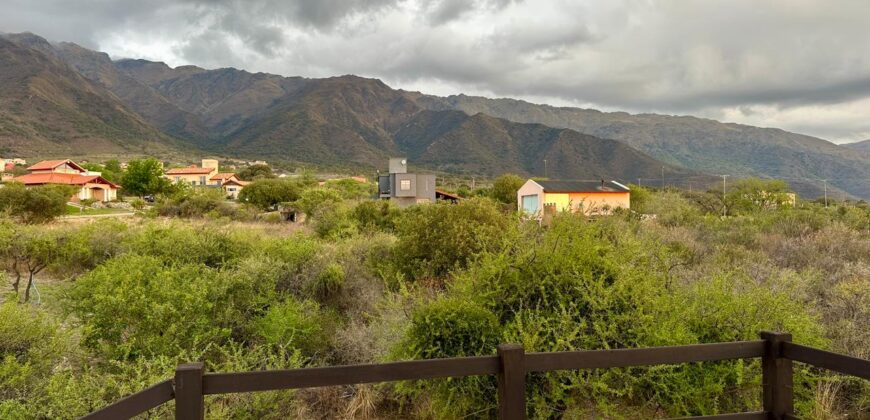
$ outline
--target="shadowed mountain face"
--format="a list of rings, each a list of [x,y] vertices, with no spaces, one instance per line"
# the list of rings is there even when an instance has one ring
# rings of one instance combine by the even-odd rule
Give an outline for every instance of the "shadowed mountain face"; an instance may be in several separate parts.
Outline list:
[[[0,64],[12,70],[0,76],[0,100],[13,106],[1,110],[0,150],[23,151],[31,155],[70,153],[69,142],[103,150],[141,148],[143,143],[170,144],[170,137],[208,152],[329,165],[380,167],[388,156],[407,155],[417,164],[446,172],[491,175],[503,173],[570,178],[606,178],[628,180],[659,177],[663,167],[670,178],[705,173],[786,178],[802,194],[815,196],[823,183],[806,179],[829,179],[829,185],[857,196],[870,198],[870,155],[853,151],[861,146],[841,147],[817,138],[781,131],[695,118],[647,114],[639,115],[537,105],[510,99],[488,99],[461,95],[444,98],[392,89],[378,80],[347,76],[324,79],[309,79],[227,69],[207,70],[193,66],[170,67],[163,63],[128,59],[112,61],[107,55],[67,43],[51,44],[32,34],[5,35],[4,51]],[[53,119],[21,106],[40,82],[55,87],[38,97],[55,107]]]

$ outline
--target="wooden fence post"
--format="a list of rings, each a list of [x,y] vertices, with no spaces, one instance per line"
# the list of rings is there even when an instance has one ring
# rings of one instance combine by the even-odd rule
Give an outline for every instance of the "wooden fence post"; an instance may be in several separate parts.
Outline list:
[[[791,341],[792,337],[790,333],[770,332],[762,331],[759,336],[766,341],[765,352],[762,361],[763,410],[771,414],[771,419],[780,420],[793,413],[793,365],[791,360],[782,357],[782,343]]]
[[[498,391],[499,420],[526,420],[525,387],[524,348],[518,344],[500,344],[497,349],[499,358]]]
[[[205,369],[203,363],[199,362],[194,363],[180,364],[176,369],[174,381],[175,399],[175,416],[176,420],[202,420],[204,415],[203,376]]]

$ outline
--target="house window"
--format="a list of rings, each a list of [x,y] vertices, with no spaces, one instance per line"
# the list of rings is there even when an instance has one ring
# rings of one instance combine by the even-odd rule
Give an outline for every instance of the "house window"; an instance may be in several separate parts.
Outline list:
[[[400,190],[405,191],[410,191],[411,189],[411,181],[410,179],[406,179],[404,180],[400,180]]]
[[[200,185],[206,185],[206,178],[207,177],[203,176],[198,177],[200,178]]]
[[[181,177],[179,176],[175,176],[175,178],[174,178],[176,183],[178,183],[180,181]]]
[[[531,214],[538,213],[538,195],[523,195],[521,201],[522,207],[524,212]]]

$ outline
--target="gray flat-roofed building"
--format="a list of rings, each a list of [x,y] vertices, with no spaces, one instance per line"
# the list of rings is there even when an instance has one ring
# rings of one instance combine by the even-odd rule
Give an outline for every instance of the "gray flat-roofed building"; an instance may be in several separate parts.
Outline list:
[[[434,203],[436,199],[436,193],[435,189],[436,179],[435,175],[407,173],[407,160],[404,158],[391,158],[389,162],[389,167],[390,173],[387,175],[380,175],[378,181],[379,197],[383,199],[390,199],[400,206],[404,207],[415,204],[428,203]]]

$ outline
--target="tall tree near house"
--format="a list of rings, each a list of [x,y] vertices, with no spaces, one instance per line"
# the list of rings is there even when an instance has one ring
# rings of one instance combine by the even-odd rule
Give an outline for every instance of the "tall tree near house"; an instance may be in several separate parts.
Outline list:
[[[511,174],[504,174],[495,179],[491,193],[494,199],[502,203],[511,205],[515,208],[517,205],[517,191],[521,188],[525,181],[517,175]]]
[[[255,164],[245,168],[238,172],[238,177],[242,180],[248,181],[252,181],[265,178],[276,178],[271,167],[267,165],[263,164]]]
[[[125,192],[132,195],[142,196],[150,194],[158,194],[168,192],[172,187],[171,181],[164,177],[162,164],[156,159],[150,158],[142,160],[133,160],[128,163],[128,167],[121,179],[121,184]]]

